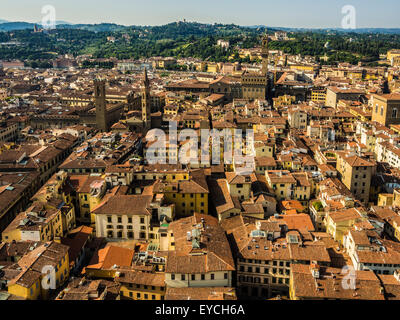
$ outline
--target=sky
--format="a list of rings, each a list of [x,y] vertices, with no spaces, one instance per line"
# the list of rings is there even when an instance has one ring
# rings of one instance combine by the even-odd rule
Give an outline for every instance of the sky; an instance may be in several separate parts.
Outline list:
[[[106,22],[127,25],[161,25],[185,19],[190,22],[213,23],[221,23],[243,25],[264,25],[274,27],[327,28],[340,28],[345,14],[342,14],[342,7],[346,5],[354,6],[356,14],[356,28],[400,28],[400,0],[394,0],[238,0],[0,0],[0,19],[12,21],[41,22],[43,15],[41,11],[44,5],[53,5],[56,10],[56,21],[66,21],[72,23],[82,23],[89,24]]]

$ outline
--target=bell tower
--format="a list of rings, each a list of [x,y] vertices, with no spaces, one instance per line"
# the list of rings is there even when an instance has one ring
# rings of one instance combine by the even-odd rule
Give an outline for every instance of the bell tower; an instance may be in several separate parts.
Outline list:
[[[268,70],[268,59],[269,55],[268,40],[268,34],[267,29],[264,36],[263,35],[262,44],[262,50],[261,54],[262,60],[262,74],[266,76],[267,76]]]
[[[106,97],[105,80],[101,80],[97,79],[94,82],[95,101],[96,113],[96,120],[97,128],[102,131],[108,131],[107,111],[106,102]]]
[[[142,120],[144,124],[144,128],[146,129],[150,129],[151,125],[151,111],[150,90],[150,82],[148,78],[147,70],[145,67],[144,72],[144,76],[142,92],[141,98],[142,112]]]

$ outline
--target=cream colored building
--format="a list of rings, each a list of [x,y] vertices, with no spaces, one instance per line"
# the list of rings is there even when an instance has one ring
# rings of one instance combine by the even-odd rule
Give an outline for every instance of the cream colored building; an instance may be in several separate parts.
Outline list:
[[[344,235],[357,223],[361,222],[366,221],[366,212],[355,208],[345,209],[345,210],[330,212],[326,213],[326,216],[324,221],[327,233],[331,235],[334,239],[336,241],[340,244],[344,244]]]
[[[342,182],[354,195],[358,199],[366,206],[369,202],[371,180],[376,168],[376,164],[366,160],[356,155],[349,156],[344,153],[338,153],[337,162],[337,168]]]
[[[250,175],[239,175],[233,172],[225,172],[228,184],[228,189],[231,196],[236,197],[237,197],[242,200],[247,200],[250,198],[251,192],[251,184],[252,180]]]
[[[157,229],[153,229],[151,225],[153,214],[152,205],[157,206],[157,220],[163,209],[172,211],[172,207],[163,207],[158,203],[153,200],[153,195],[117,195],[107,194],[99,205],[92,212],[95,216],[96,237],[104,237],[111,240],[150,240],[158,241],[158,236]],[[168,216],[168,211],[166,216]]]
[[[297,110],[293,110],[288,113],[288,121],[291,128],[297,128],[295,129],[305,130],[307,127],[307,113],[304,112],[298,109]]]

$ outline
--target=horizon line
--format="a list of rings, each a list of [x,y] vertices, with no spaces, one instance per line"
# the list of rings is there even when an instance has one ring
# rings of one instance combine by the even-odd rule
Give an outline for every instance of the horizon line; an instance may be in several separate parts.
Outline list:
[[[368,29],[400,29],[400,26],[396,27],[379,27],[361,26],[354,29],[344,29],[340,27],[302,27],[298,26],[294,27],[286,26],[277,26],[256,24],[246,25],[242,24],[230,23],[216,22],[210,23],[195,21],[189,21],[177,20],[161,24],[150,24],[146,25],[134,24],[128,24],[112,22],[97,22],[93,23],[71,22],[60,19],[55,22],[62,22],[58,25],[91,25],[112,24],[125,27],[157,27],[180,22],[183,23],[196,23],[206,25],[212,25],[216,24],[227,25],[233,25],[241,27],[246,27],[273,28],[298,29],[321,30],[327,30],[331,29],[338,30],[347,30],[351,33],[351,30]],[[18,20],[11,21],[4,19],[0,19],[4,21],[0,23],[0,24],[11,23],[27,23],[40,25],[43,23],[36,21]]]

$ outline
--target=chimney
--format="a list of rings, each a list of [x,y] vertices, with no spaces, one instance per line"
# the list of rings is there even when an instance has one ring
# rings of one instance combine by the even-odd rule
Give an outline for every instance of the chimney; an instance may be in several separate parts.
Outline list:
[[[310,268],[311,270],[312,275],[315,279],[319,279],[320,275],[320,266],[316,264],[311,264]]]
[[[205,219],[203,218],[201,218],[202,229],[205,230]]]

